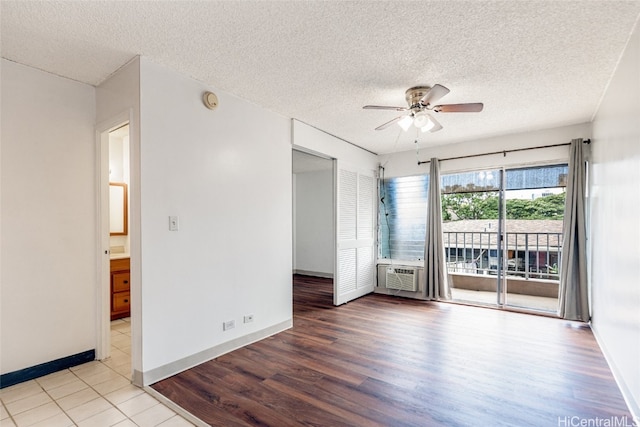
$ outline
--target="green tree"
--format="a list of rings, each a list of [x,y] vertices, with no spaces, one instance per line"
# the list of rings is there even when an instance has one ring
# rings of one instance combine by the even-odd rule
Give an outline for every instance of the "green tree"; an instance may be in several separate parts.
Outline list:
[[[442,215],[444,221],[471,219],[486,219],[497,218],[498,210],[498,198],[496,192],[470,192],[466,193],[460,193],[444,194],[442,197]]]
[[[499,200],[497,191],[490,192],[476,192],[443,194],[442,199],[442,216],[444,221],[449,221],[473,219],[498,219],[498,204]],[[510,199],[506,200],[507,219],[551,219],[562,220],[564,214],[565,192],[558,194],[553,194],[531,200],[527,199]]]
[[[514,199],[507,200],[506,205],[508,219],[548,219],[561,220],[563,219],[565,203],[565,192],[562,193],[549,195],[532,200]]]

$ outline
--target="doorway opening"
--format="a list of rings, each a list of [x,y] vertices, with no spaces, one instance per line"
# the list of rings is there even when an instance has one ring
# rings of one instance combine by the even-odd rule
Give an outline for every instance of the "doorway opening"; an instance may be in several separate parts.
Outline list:
[[[335,268],[334,177],[334,160],[294,149],[292,154],[293,192],[293,274],[333,280]]]
[[[96,357],[114,370],[128,378],[132,378],[131,283],[130,277],[131,225],[130,217],[131,195],[130,189],[131,178],[129,113],[124,113],[107,122],[97,126],[97,137],[98,147],[97,154],[99,196],[98,229],[100,252],[98,315],[98,333],[99,339],[96,350]]]
[[[111,341],[109,351],[110,358],[108,362],[111,368],[128,377],[131,377],[131,322],[130,256],[129,207],[130,164],[129,153],[129,124],[127,123],[108,133],[109,167],[109,280],[110,327],[109,329]]]

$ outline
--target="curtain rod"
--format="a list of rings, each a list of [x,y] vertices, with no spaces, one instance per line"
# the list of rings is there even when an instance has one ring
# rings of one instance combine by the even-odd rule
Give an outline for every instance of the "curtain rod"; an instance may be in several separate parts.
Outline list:
[[[485,156],[489,155],[502,154],[505,156],[508,153],[524,151],[547,148],[557,147],[570,145],[572,143],[560,143],[562,144],[557,144],[541,146],[531,147],[516,149],[498,151],[480,154],[475,154],[455,157],[440,159],[438,160],[442,161],[453,160],[469,158]],[[430,163],[430,159],[425,161],[418,161],[418,165]],[[583,143],[590,144],[592,140],[588,139],[584,139]]]

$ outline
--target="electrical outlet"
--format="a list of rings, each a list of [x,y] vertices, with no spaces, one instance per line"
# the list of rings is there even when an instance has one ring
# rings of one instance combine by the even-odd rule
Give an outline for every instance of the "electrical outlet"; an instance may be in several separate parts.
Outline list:
[[[234,328],[235,326],[235,321],[233,320],[228,320],[230,321],[225,321],[223,324],[223,330],[226,331]]]
[[[254,318],[254,314],[244,315],[244,323],[248,323],[253,322]]]

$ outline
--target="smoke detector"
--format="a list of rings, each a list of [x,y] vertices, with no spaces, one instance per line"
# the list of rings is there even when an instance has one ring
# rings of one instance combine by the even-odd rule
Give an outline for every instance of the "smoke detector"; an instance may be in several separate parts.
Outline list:
[[[213,110],[217,107],[219,102],[217,96],[212,92],[206,91],[203,95],[203,101],[206,107],[212,110]]]

